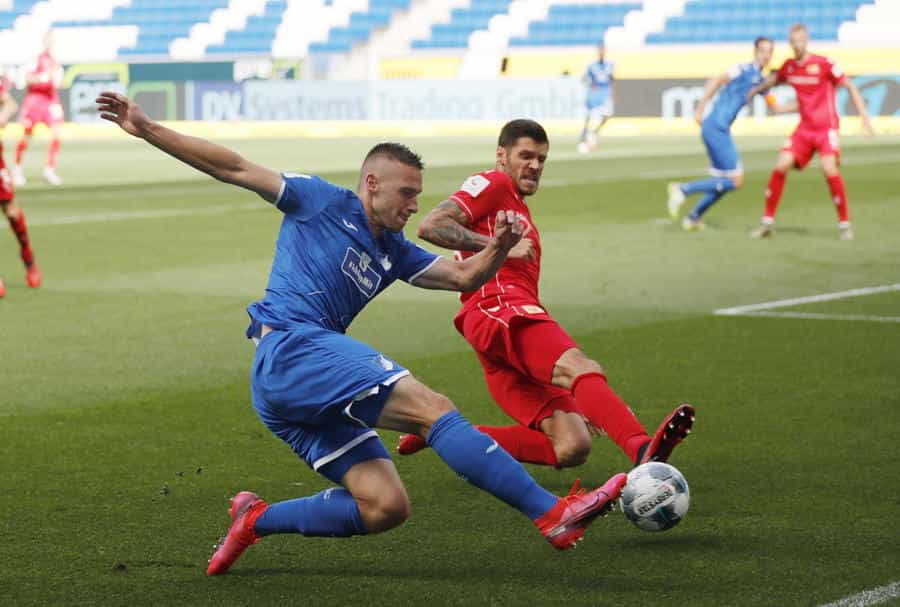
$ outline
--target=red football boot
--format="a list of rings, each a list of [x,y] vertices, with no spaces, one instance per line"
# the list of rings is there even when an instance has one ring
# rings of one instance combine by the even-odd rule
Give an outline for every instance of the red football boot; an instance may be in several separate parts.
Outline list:
[[[398,453],[402,455],[408,455],[416,453],[428,447],[427,441],[415,434],[405,434],[400,437],[397,448]]]
[[[243,491],[232,497],[229,512],[232,523],[227,533],[215,547],[206,572],[208,576],[225,574],[246,548],[260,540],[253,530],[254,525],[259,516],[267,509],[268,505],[254,493]]]
[[[567,496],[560,499],[556,506],[536,520],[535,524],[550,544],[560,550],[566,550],[574,547],[577,541],[581,539],[587,527],[599,516],[604,516],[612,511],[628,476],[624,473],[618,473],[609,479],[601,488],[588,492],[579,488],[581,480],[577,480]]]
[[[0,278],[0,298],[4,297],[6,293],[5,285],[4,284],[2,278]]]
[[[635,465],[640,465],[652,461],[666,462],[676,446],[690,434],[695,418],[695,409],[689,404],[682,404],[675,409],[661,424],[650,441],[639,450]]]
[[[26,269],[26,281],[29,287],[34,288],[38,288],[41,284],[42,280],[42,276],[37,264],[33,264]]]

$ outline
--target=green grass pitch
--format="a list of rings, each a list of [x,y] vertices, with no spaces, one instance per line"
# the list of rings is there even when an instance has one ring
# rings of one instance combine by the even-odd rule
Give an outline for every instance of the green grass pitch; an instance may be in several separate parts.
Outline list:
[[[542,297],[553,314],[607,370],[611,383],[651,430],[677,402],[697,406],[696,430],[671,460],[691,483],[692,507],[682,525],[663,535],[635,530],[619,512],[594,524],[577,551],[552,551],[524,517],[461,481],[430,452],[395,460],[413,501],[411,521],[388,534],[340,540],[270,537],[248,551],[226,577],[207,579],[203,571],[212,546],[227,524],[227,497],[248,488],[272,501],[307,495],[327,486],[258,421],[249,403],[248,373],[253,347],[244,337],[245,306],[263,293],[280,214],[252,195],[204,178],[138,141],[66,143],[59,162],[65,186],[51,190],[38,177],[45,148],[37,142],[25,157],[31,182],[19,191],[46,284],[38,291],[27,290],[12,234],[0,230],[0,267],[9,293],[0,303],[0,531],[0,591],[5,605],[27,605],[816,605],[900,580],[900,448],[900,323],[829,317],[900,317],[900,291],[777,309],[820,314],[822,319],[713,316],[718,309],[900,282],[900,140],[846,140],[844,169],[857,240],[839,242],[834,211],[818,168],[789,175],[774,240],[754,242],[746,236],[762,212],[762,195],[780,140],[741,139],[748,184],[713,207],[706,231],[689,235],[665,218],[666,181],[705,175],[706,160],[698,139],[603,140],[596,155],[578,157],[570,140],[554,144],[541,191],[530,202],[544,245]],[[456,297],[397,284],[362,313],[350,332],[401,361],[478,423],[505,423],[505,417],[489,399],[475,357],[451,326]],[[355,185],[355,168],[372,141],[246,141],[228,143],[262,164],[291,171],[315,172],[344,185]],[[474,171],[490,167],[495,149],[489,139],[409,141],[428,162],[420,212],[409,227]],[[528,468],[545,487],[562,494],[577,476],[593,486],[629,464],[607,439],[598,439],[588,463],[579,469]],[[392,448],[397,435],[384,431],[382,438]]]

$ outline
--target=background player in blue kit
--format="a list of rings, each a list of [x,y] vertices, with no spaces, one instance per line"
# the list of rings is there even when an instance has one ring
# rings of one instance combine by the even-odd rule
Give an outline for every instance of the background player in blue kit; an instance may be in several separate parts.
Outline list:
[[[312,176],[277,173],[255,164],[228,149],[199,138],[182,135],[149,119],[139,106],[118,93],[104,92],[97,100],[101,117],[214,178],[254,191],[284,213],[265,299],[248,307],[251,323],[248,335],[258,344],[251,372],[252,402],[262,422],[315,470],[340,486],[307,497],[270,504],[244,490],[231,499],[229,531],[210,559],[207,575],[224,574],[248,546],[273,533],[298,533],[308,536],[342,537],[384,531],[405,522],[409,511],[409,498],[394,466],[374,427],[419,434],[457,474],[527,515],[551,544],[558,549],[570,549],[593,520],[610,509],[625,483],[625,474],[614,475],[600,490],[572,492],[562,499],[542,489],[508,453],[466,421],[448,398],[432,391],[386,355],[343,333],[362,308],[396,279],[424,288],[472,292],[494,275],[523,233],[523,222],[510,210],[496,214],[492,239],[480,253],[460,261],[437,256],[406,240],[401,231],[418,206],[417,199],[422,189],[422,163],[418,156],[400,144],[386,143],[375,146],[363,161],[356,193]]]
[[[677,220],[681,208],[688,196],[698,193],[704,194],[689,215],[682,220],[682,228],[691,231],[703,229],[702,215],[729,191],[742,187],[744,180],[743,168],[730,132],[731,126],[748,100],[747,93],[764,80],[763,71],[771,61],[774,45],[771,39],[759,36],[754,43],[754,62],[735,65],[726,72],[707,81],[704,94],[695,111],[695,119],[701,126],[702,137],[711,163],[710,178],[684,183],[671,182],[668,187],[668,211],[673,220]],[[782,106],[776,103],[774,97],[770,95],[766,97],[767,104],[778,113],[792,111],[796,105]],[[721,90],[708,116],[704,117],[706,105]]]
[[[578,147],[579,152],[586,153],[595,147],[599,131],[613,114],[613,101],[612,82],[614,78],[615,63],[605,60],[605,48],[602,43],[598,49],[598,59],[588,66],[582,79],[587,88],[586,101],[586,114],[585,121]],[[592,121],[594,125],[592,129],[591,125]]]

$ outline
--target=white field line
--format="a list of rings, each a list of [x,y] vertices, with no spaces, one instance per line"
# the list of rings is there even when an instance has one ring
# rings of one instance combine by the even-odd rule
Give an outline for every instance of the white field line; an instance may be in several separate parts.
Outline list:
[[[753,312],[778,308],[788,307],[810,303],[815,303],[869,295],[893,291],[900,291],[900,283],[888,285],[861,288],[838,292],[795,298],[765,302],[761,303],[714,310],[712,314],[722,316],[738,316]]]
[[[791,312],[762,312],[751,312],[740,314],[731,314],[731,316],[754,317],[765,317],[826,320],[860,321],[873,322],[900,323],[900,317],[856,315],[829,314],[815,313]]]
[[[99,213],[40,218],[29,221],[29,226],[38,227],[134,220],[222,214],[241,211],[259,210],[270,207],[262,203],[246,203],[211,206],[188,209],[166,209]],[[545,179],[540,182],[543,187],[562,187],[606,182],[683,177],[688,171],[684,169],[647,171],[614,175],[602,175],[588,178],[574,179]],[[900,155],[885,155],[877,158],[861,159],[854,162],[842,160],[842,164],[865,165],[875,165],[900,161]],[[745,168],[747,170],[762,170],[770,165],[761,166]],[[695,153],[676,153],[671,155],[690,155]],[[449,166],[463,166],[461,165],[445,165]]]
[[[98,223],[139,219],[154,219],[204,215],[215,215],[236,212],[271,208],[263,202],[259,203],[229,204],[195,208],[113,212],[40,218],[29,222],[29,226],[49,226],[68,225],[86,223]]]
[[[822,605],[819,607],[867,607],[880,604],[893,599],[900,597],[900,582],[895,582],[891,584],[871,589],[849,596],[837,601]]]

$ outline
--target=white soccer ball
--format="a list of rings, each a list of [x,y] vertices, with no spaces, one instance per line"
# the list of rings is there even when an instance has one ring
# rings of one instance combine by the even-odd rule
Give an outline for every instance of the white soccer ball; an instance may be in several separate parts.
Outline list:
[[[690,500],[689,487],[683,475],[671,465],[659,462],[649,462],[636,467],[628,473],[626,484],[621,494],[619,504],[627,519],[643,530],[655,532],[668,530],[677,525],[688,512]]]
[[[585,142],[583,141],[579,143],[577,147],[577,151],[581,154],[588,154],[591,150],[590,146]]]

